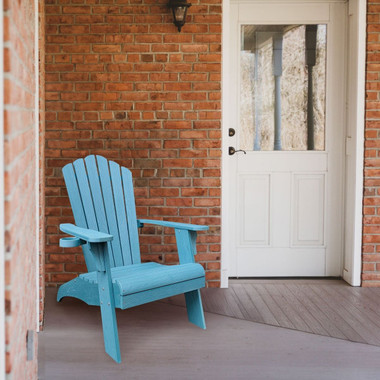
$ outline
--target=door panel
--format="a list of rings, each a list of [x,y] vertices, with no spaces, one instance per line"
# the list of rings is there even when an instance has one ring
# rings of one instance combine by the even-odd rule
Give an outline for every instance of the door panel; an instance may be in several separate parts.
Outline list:
[[[265,247],[261,248],[250,249],[242,247],[238,247],[237,252],[239,259],[237,263],[237,277],[301,277],[310,276],[315,277],[324,276],[320,274],[325,272],[325,250],[320,248],[311,249],[274,247],[268,248]],[[298,265],[293,265],[295,261]],[[267,265],[270,261],[270,266]]]
[[[239,207],[239,215],[241,215],[242,227],[240,230],[240,245],[245,246],[269,246],[270,242],[270,185],[270,175],[244,175],[240,177],[239,190],[241,192],[238,196],[240,200]],[[255,192],[255,197],[250,196]]]
[[[309,175],[299,174],[293,175],[293,192],[292,203],[294,206],[294,211],[292,221],[292,246],[324,246],[324,223],[325,205],[324,201],[325,195],[325,173]]]
[[[246,150],[246,154],[238,153],[228,157],[226,169],[229,180],[229,243],[230,257],[229,276],[259,277],[274,276],[336,276],[342,274],[342,189],[344,125],[344,35],[346,8],[344,3],[310,3],[306,2],[297,4],[275,3],[231,3],[231,39],[230,46],[234,46],[229,64],[232,70],[229,95],[231,125],[237,132],[234,137],[227,137],[230,146]],[[310,50],[310,38],[314,39],[314,52],[317,57],[313,62],[313,54],[301,51],[295,59],[302,63],[292,64],[292,47],[304,46]],[[312,68],[319,59],[319,69],[313,67],[320,75],[312,74]],[[290,76],[292,71],[300,74],[300,80]],[[267,63],[259,60],[267,54]],[[311,134],[315,141],[310,145],[309,138]],[[263,69],[261,80],[258,70]],[[251,93],[252,103],[246,93]],[[266,95],[258,100],[258,94]]]

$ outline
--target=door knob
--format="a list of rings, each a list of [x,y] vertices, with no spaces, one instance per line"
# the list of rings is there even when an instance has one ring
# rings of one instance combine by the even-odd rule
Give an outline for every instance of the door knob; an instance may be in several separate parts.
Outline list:
[[[233,128],[229,128],[229,136],[231,137],[235,135],[235,129]]]
[[[246,154],[246,151],[244,150],[238,149],[240,150],[236,150],[234,147],[230,146],[228,149],[228,151],[229,155],[233,155],[238,152],[244,152],[242,153]]]

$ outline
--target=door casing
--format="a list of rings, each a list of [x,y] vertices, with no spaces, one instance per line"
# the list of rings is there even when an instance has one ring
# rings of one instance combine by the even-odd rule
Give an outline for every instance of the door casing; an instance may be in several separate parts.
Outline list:
[[[361,260],[361,222],[362,188],[363,184],[362,177],[363,162],[364,118],[365,43],[366,15],[366,8],[361,0],[350,0],[348,11],[350,19],[348,31],[351,37],[348,48],[348,58],[356,57],[347,68],[347,99],[348,105],[346,115],[348,122],[346,134],[346,168],[349,167],[351,171],[349,176],[346,176],[344,194],[346,200],[344,214],[351,217],[344,225],[345,235],[344,264],[342,268],[342,275],[346,281],[355,286],[360,285]],[[229,232],[228,221],[235,216],[229,204],[229,175],[230,171],[228,167],[231,163],[226,153],[228,148],[228,128],[234,126],[226,94],[230,93],[231,89],[230,63],[228,58],[230,53],[229,45],[230,23],[229,16],[230,0],[223,0],[223,77],[222,120],[223,130],[222,147],[223,151],[222,160],[222,228],[221,287],[228,287],[228,267],[231,251],[228,238]],[[345,0],[325,0],[315,1],[301,0],[297,1],[293,0],[290,2],[294,7],[294,3],[345,3]],[[277,3],[284,4],[284,1],[274,0],[240,0],[240,2],[260,4]]]

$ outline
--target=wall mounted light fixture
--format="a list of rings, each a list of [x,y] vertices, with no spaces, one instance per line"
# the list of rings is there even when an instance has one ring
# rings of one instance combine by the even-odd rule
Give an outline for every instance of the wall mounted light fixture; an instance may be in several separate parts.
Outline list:
[[[170,7],[172,11],[173,15],[173,22],[177,27],[179,32],[181,32],[181,27],[185,24],[186,18],[187,10],[191,5],[191,3],[187,3],[187,0],[169,0],[168,7]]]

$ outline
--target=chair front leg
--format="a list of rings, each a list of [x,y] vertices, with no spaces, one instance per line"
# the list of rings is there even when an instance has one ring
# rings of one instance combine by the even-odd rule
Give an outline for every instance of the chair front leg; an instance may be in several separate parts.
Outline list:
[[[196,253],[196,239],[197,233],[194,231],[175,229],[176,238],[180,264],[192,263],[196,262],[195,261],[194,257]],[[204,314],[201,298],[200,291],[199,289],[185,293],[186,306],[189,321],[203,329],[206,329]]]
[[[116,315],[113,289],[108,254],[108,250],[107,243],[98,243],[96,244],[91,244],[91,251],[94,255],[95,258],[99,258],[101,260],[97,260],[97,274],[99,297],[101,313],[103,331],[105,350],[108,355],[118,363],[120,363],[121,359],[118,334]]]
[[[206,329],[206,325],[205,321],[204,314],[201,297],[199,288],[196,290],[185,293],[186,306],[187,310],[188,320],[192,323],[198,326],[203,329]]]
[[[175,233],[176,239],[179,258],[180,264],[194,263],[195,261],[194,257],[196,254],[196,239],[197,235],[196,231],[192,231],[180,229],[175,229]]]

